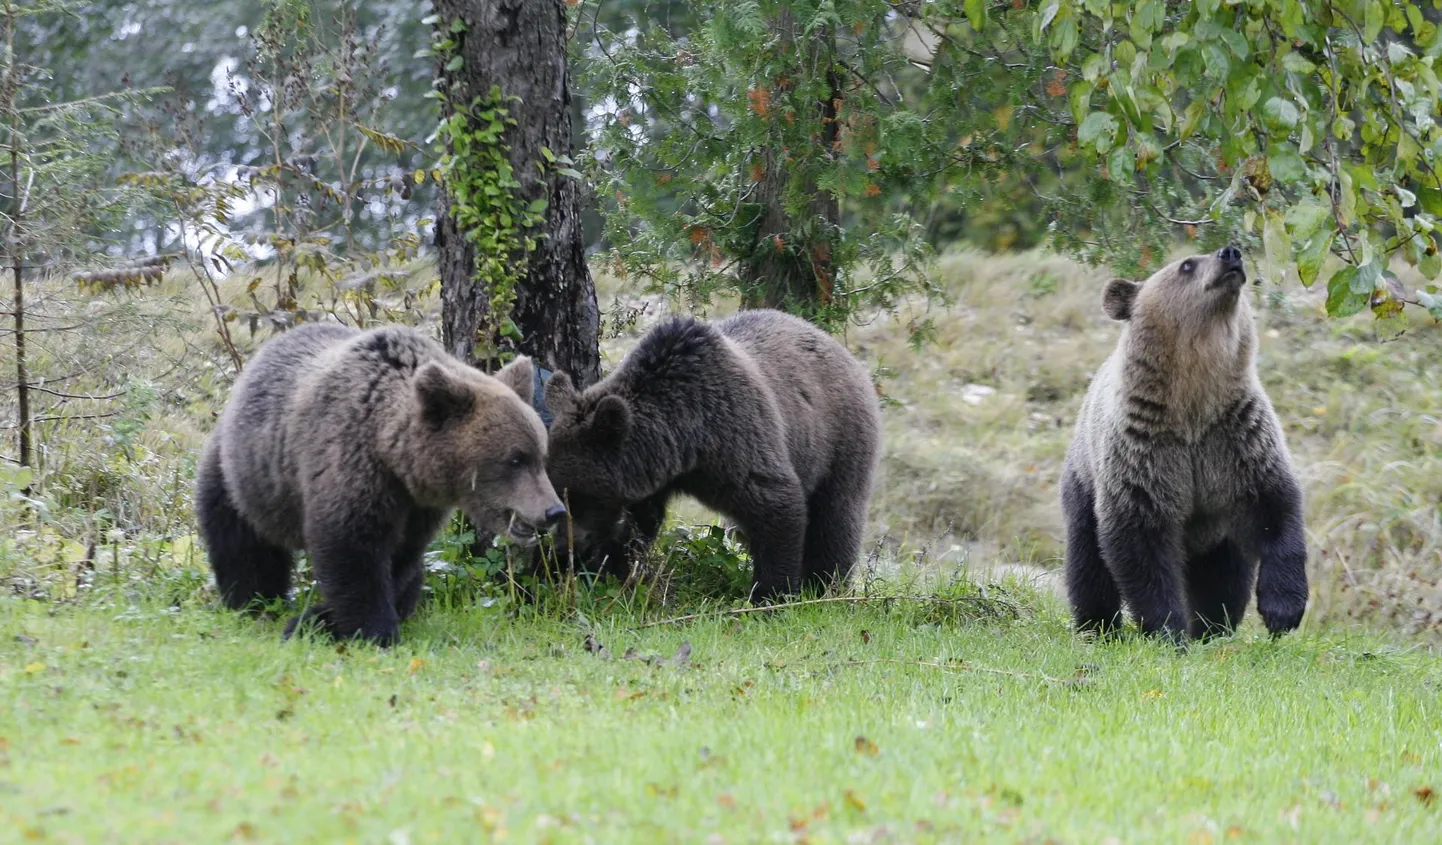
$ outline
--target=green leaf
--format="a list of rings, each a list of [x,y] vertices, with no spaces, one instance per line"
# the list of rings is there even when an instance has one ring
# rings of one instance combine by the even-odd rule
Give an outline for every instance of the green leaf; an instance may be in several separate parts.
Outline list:
[[[1442,321],[1442,296],[1435,296],[1423,291],[1418,291],[1418,300],[1435,320]]]
[[[1374,43],[1379,36],[1384,25],[1386,17],[1386,6],[1379,0],[1369,0],[1365,11],[1363,29],[1363,38],[1367,44]]]
[[[1357,268],[1349,265],[1337,272],[1328,283],[1328,296],[1326,302],[1326,310],[1329,316],[1336,318],[1343,318],[1357,314],[1366,307],[1370,299],[1370,292],[1359,295],[1353,291],[1353,282],[1358,273]]]
[[[1300,118],[1300,114],[1295,104],[1288,99],[1278,96],[1274,96],[1267,100],[1263,107],[1263,116],[1276,127],[1288,129],[1295,127]]]
[[[1048,0],[1042,8],[1038,25],[1038,33],[1044,33],[1056,17],[1060,8],[1060,0]]]
[[[1082,62],[1082,75],[1087,82],[1093,83],[1107,71],[1109,64],[1104,53],[1093,53]]]
[[[1316,65],[1302,56],[1299,52],[1292,51],[1282,57],[1282,66],[1286,71],[1303,75],[1308,75],[1312,73],[1316,70]]]
[[[1244,35],[1233,29],[1224,29],[1219,36],[1233,55],[1239,59],[1246,59],[1251,51]]]
[[[1286,221],[1287,227],[1292,237],[1297,240],[1305,240],[1311,237],[1322,225],[1330,219],[1331,213],[1330,209],[1316,202],[1309,200],[1304,200],[1293,205],[1286,215]]]
[[[1268,168],[1273,178],[1285,182],[1297,182],[1303,180],[1307,174],[1306,165],[1303,159],[1289,143],[1277,143],[1269,147],[1267,157]]]
[[[1352,293],[1363,295],[1369,295],[1376,290],[1383,277],[1383,269],[1375,260],[1357,268],[1357,273],[1350,281]]]
[[[1417,265],[1420,273],[1429,280],[1437,280],[1442,271],[1442,255],[1433,244],[1430,253],[1424,251]]]
[[[1297,263],[1298,275],[1303,285],[1309,287],[1315,282],[1335,237],[1335,233],[1329,230],[1315,234],[1305,245],[1298,257]]]
[[[1135,155],[1129,146],[1122,144],[1115,148],[1108,159],[1108,172],[1112,180],[1128,185],[1132,180],[1135,172]]]
[[[1073,85],[1069,93],[1069,103],[1073,120],[1080,124],[1084,119],[1090,108],[1090,97],[1095,87],[1090,83],[1084,81]]]
[[[1184,113],[1183,120],[1179,133],[1181,139],[1185,140],[1195,133],[1207,112],[1207,103],[1200,99],[1195,99],[1188,106]]]
[[[1115,117],[1105,112],[1094,111],[1086,117],[1078,129],[1078,141],[1084,146],[1092,146],[1099,153],[1104,153],[1111,148],[1119,125]]]
[[[1264,253],[1269,263],[1273,266],[1283,265],[1289,262],[1292,256],[1292,244],[1280,213],[1274,210],[1270,210],[1266,213],[1263,229],[1263,239]]]
[[[987,5],[985,0],[965,0],[965,13],[969,23],[973,29],[979,32],[983,30],[986,24],[987,16]]]
[[[459,55],[455,55],[446,63],[445,70],[448,72],[455,72],[461,69],[464,65],[464,59]]]

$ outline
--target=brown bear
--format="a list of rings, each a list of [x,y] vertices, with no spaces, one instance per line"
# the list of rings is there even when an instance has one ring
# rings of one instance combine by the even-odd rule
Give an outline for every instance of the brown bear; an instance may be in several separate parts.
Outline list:
[[[630,556],[653,542],[673,494],[686,494],[735,521],[744,533],[754,564],[753,599],[764,600],[795,594],[804,584],[825,587],[842,581],[853,567],[859,551],[880,450],[880,406],[869,373],[841,344],[804,320],[773,310],[752,310],[712,324],[689,318],[673,318],[650,331],[611,375],[581,393],[563,372],[551,377],[544,395],[552,415],[548,472],[572,513],[569,541],[589,561],[604,558],[605,569],[625,574]]]
[[[1116,349],[1096,375],[1084,400],[1062,477],[1061,496],[1066,525],[1065,581],[1078,628],[1106,633],[1120,625],[1123,599],[1145,632],[1166,634],[1176,640],[1230,631],[1242,618],[1255,577],[1259,615],[1273,635],[1297,628],[1307,604],[1306,554],[1301,493],[1278,419],[1257,375],[1254,357],[1256,335],[1249,304],[1241,292],[1246,280],[1240,249],[1228,246],[1214,255],[1198,255],[1170,264],[1141,284],[1119,279],[1107,284],[1103,309],[1114,319],[1126,322]]]
[[[321,603],[290,622],[286,636],[307,618],[338,638],[362,637],[383,645],[395,642],[399,625],[417,606],[423,579],[422,554],[450,511],[458,505],[480,527],[533,545],[540,529],[558,522],[565,512],[545,473],[546,433],[531,404],[534,370],[529,359],[518,358],[493,377],[458,362],[433,341],[407,327],[387,327],[363,332],[338,325],[312,324],[293,329],[266,343],[246,366],[203,453],[197,473],[196,514],[220,594],[231,609],[284,598],[291,587],[294,550],[307,549],[321,592]]]

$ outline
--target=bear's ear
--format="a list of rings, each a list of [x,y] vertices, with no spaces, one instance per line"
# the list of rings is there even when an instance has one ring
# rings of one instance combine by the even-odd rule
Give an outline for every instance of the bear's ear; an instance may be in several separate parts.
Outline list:
[[[618,396],[611,394],[602,398],[597,404],[588,434],[596,440],[616,444],[622,443],[630,432],[632,421],[632,412],[626,401]]]
[[[546,383],[544,391],[544,399],[547,408],[554,417],[558,417],[568,412],[574,407],[577,397],[577,392],[569,376],[563,372],[554,372]]]
[[[449,421],[468,415],[474,407],[476,397],[470,387],[459,380],[437,361],[430,361],[420,367],[415,373],[414,386],[424,420],[437,428]]]
[[[525,356],[520,356],[509,363],[496,373],[495,377],[514,391],[526,404],[532,404],[535,390],[534,381],[535,376],[534,367],[530,358]]]
[[[1129,320],[1132,314],[1133,305],[1141,285],[1134,282],[1122,279],[1114,279],[1106,284],[1103,300],[1103,310],[1110,318],[1120,321]]]

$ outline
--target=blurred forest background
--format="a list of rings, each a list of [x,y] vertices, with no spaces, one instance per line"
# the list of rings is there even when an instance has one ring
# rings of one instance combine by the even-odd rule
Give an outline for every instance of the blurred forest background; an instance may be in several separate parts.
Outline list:
[[[0,187],[8,316],[0,330],[4,589],[66,601],[103,576],[203,592],[208,578],[189,514],[195,454],[248,354],[267,337],[300,321],[403,322],[433,330],[457,354],[485,364],[521,351],[593,380],[660,316],[769,304],[801,312],[836,332],[874,368],[887,409],[887,463],[873,509],[874,567],[1007,568],[1046,578],[1061,550],[1055,484],[1078,401],[1117,333],[1100,315],[1100,283],[1108,274],[1143,275],[1177,254],[1241,242],[1256,266],[1262,369],[1307,483],[1317,614],[1435,633],[1442,629],[1442,348],[1436,329],[1442,135],[1437,123],[1438,4],[1272,0],[1118,3],[618,0],[406,3],[400,2],[3,2],[0,83]],[[662,551],[681,567],[718,556],[744,567],[735,544],[676,525]],[[453,531],[432,554],[438,571],[478,565]],[[555,55],[526,58],[532,32],[554,35]],[[549,94],[519,99],[512,81]]]

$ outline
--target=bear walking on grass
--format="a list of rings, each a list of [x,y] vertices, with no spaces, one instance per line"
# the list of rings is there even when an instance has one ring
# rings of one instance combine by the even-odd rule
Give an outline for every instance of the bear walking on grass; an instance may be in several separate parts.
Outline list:
[[[422,554],[450,511],[458,505],[479,527],[532,544],[541,529],[558,521],[565,512],[545,473],[546,433],[531,404],[534,371],[528,358],[517,359],[492,378],[449,357],[439,345],[410,328],[390,327],[363,332],[342,326],[313,324],[291,330],[264,345],[243,372],[199,464],[196,500],[198,522],[222,598],[231,609],[284,598],[291,587],[294,550],[308,550],[322,602],[288,624],[287,637],[301,621],[312,621],[338,638],[362,637],[383,645],[395,642],[399,625],[418,605],[423,577]]]
[[[1106,286],[1103,309],[1114,319],[1126,322],[1120,341],[1091,384],[1078,420],[1060,485],[1066,525],[1066,585],[1078,628],[1106,632],[1120,625],[1123,600],[1146,633],[1164,633],[1178,640],[1229,631],[1241,621],[1255,579],[1259,615],[1273,635],[1297,628],[1307,605],[1306,553],[1300,489],[1277,417],[1257,376],[1254,358],[1255,332],[1251,310],[1241,292],[1246,280],[1240,249],[1228,246],[1214,255],[1193,256],[1163,268],[1143,284],[1115,279]]]
[[[794,594],[805,584],[825,587],[845,579],[859,554],[880,446],[879,404],[868,372],[841,344],[805,321],[776,311],[754,310],[711,324],[688,318],[672,319],[649,332],[611,375],[580,393],[565,374],[554,375],[544,393],[552,415],[548,471],[571,511],[571,542],[591,560],[602,558],[609,572],[627,574],[630,556],[653,542],[673,494],[686,494],[737,522],[744,534],[754,563],[754,599],[767,599]]]

